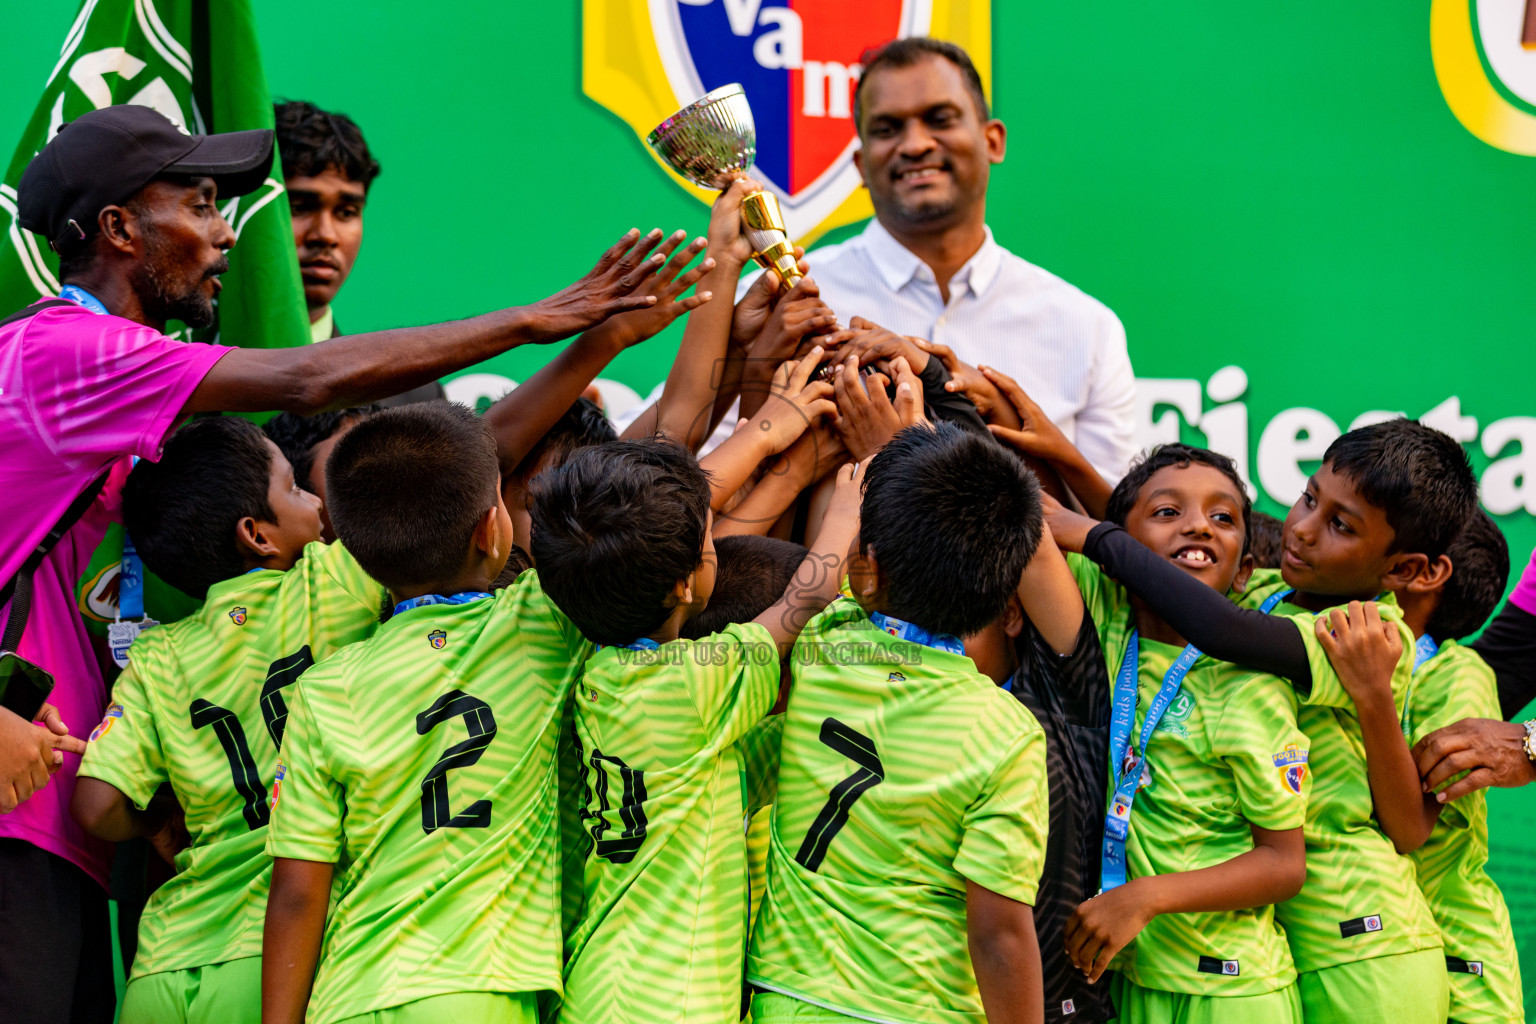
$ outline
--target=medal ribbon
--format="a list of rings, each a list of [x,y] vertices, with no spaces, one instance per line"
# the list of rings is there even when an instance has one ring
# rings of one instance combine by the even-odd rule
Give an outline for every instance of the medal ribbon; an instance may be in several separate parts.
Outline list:
[[[869,612],[870,621],[879,629],[902,640],[953,654],[965,655],[963,644],[959,638],[950,634],[933,632],[909,622],[878,612]]]
[[[468,591],[446,596],[435,594],[427,594],[401,601],[395,607],[393,615],[398,615],[415,608],[433,605],[461,605],[492,596],[489,592]]]
[[[1116,683],[1110,733],[1111,768],[1115,789],[1106,816],[1101,861],[1101,891],[1108,891],[1126,883],[1125,847],[1133,804],[1142,777],[1147,747],[1165,712],[1178,695],[1185,677],[1201,654],[1198,648],[1188,644],[1165,674],[1160,690],[1149,707],[1143,723],[1137,753],[1128,757],[1138,698],[1139,636],[1133,629]]]

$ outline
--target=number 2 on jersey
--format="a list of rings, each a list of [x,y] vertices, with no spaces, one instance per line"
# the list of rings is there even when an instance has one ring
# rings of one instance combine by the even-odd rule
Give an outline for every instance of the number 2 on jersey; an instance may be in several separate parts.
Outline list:
[[[457,815],[451,812],[446,774],[451,769],[472,766],[478,761],[495,736],[496,726],[492,709],[483,701],[456,689],[443,695],[428,709],[417,716],[416,729],[419,735],[425,735],[438,725],[457,717],[463,716],[469,734],[467,739],[449,746],[421,782],[422,828],[428,835],[440,827],[467,828],[485,828],[490,826],[492,808],[489,800],[479,799]]]
[[[809,871],[817,872],[831,842],[847,822],[852,807],[863,794],[884,780],[883,766],[872,739],[834,718],[828,717],[823,721],[819,735],[820,742],[857,764],[859,769],[835,786],[806,834],[795,860]]]

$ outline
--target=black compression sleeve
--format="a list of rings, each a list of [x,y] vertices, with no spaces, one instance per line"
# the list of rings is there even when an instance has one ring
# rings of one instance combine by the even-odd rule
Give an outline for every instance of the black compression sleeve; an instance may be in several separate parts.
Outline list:
[[[1511,602],[1507,602],[1471,647],[1493,668],[1496,675],[1501,714],[1506,719],[1511,719],[1536,696],[1536,617]]]
[[[1190,643],[1214,658],[1286,678],[1302,693],[1310,692],[1312,678],[1305,646],[1293,622],[1254,610],[1240,608],[1214,589],[1199,582],[1135,540],[1116,524],[1102,523],[1089,532],[1083,553],[1143,601]]]

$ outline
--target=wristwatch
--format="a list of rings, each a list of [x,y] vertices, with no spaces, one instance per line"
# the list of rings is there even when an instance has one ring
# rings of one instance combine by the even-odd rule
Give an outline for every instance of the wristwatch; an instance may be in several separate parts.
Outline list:
[[[1536,764],[1536,718],[1523,723],[1525,734],[1522,746],[1526,755],[1532,762]]]

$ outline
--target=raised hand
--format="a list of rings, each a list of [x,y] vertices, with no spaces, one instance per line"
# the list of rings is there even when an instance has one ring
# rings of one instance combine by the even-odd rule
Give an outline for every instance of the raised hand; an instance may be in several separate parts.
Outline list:
[[[1082,553],[1088,534],[1100,522],[1064,506],[1052,495],[1042,492],[1041,498],[1045,521],[1058,547],[1064,552]]]
[[[664,237],[659,228],[641,237],[637,229],[632,229],[603,254],[594,268],[572,284],[525,309],[534,322],[529,340],[538,343],[548,343],[572,336],[596,325],[614,315],[655,305],[658,299],[653,291],[641,290],[642,283],[654,281],[654,271],[667,261],[660,253],[652,254]]]
[[[802,360],[784,363],[775,375],[770,393],[762,406],[752,419],[751,429],[759,433],[768,454],[779,454],[797,440],[817,418],[837,415],[837,408],[831,400],[833,385],[809,379],[820,360],[821,350],[816,349]]]
[[[785,360],[802,358],[805,353],[801,349],[806,346],[820,344],[826,348],[821,336],[837,330],[837,316],[819,297],[819,289],[812,277],[806,276],[777,301],[757,336],[749,342],[748,357],[755,366],[771,365],[776,366]]]
[[[749,177],[744,176],[735,180],[730,187],[724,190],[713,204],[708,231],[708,245],[710,254],[723,264],[728,261],[734,264],[738,270],[752,258],[753,250],[741,227],[741,204],[744,197],[762,189],[761,185]]]
[[[982,366],[978,372],[984,382],[1014,414],[1019,424],[1015,430],[984,410],[981,414],[989,420],[989,428],[998,439],[1021,452],[1054,462],[1064,460],[1072,449],[1071,443],[1014,379],[992,367]],[[969,388],[965,388],[967,396],[977,401]],[[978,411],[982,407],[978,400]]]
[[[731,345],[744,352],[763,329],[782,292],[777,274],[772,269],[762,273],[734,307],[731,331]],[[794,251],[802,278],[808,273],[808,267],[803,259],[804,249],[797,246]]]
[[[833,388],[838,411],[837,427],[850,452],[861,462],[873,456],[899,431],[921,420],[922,400],[921,385],[907,366],[904,379],[898,381],[896,405],[892,403],[886,389],[890,382],[884,374],[876,373],[865,378],[858,369],[858,356],[851,355],[834,365]]]
[[[1315,635],[1357,708],[1372,702],[1384,703],[1385,708],[1393,708],[1391,685],[1393,673],[1403,653],[1403,642],[1396,625],[1382,621],[1376,602],[1351,601],[1346,609],[1336,608],[1314,621]]]
[[[829,344],[842,344],[839,354],[839,358],[857,357],[859,366],[876,364],[883,370],[897,357],[904,357],[915,373],[920,374],[926,369],[930,354],[915,344],[913,339],[900,335],[865,318],[856,316],[850,320],[848,329],[829,338]]]
[[[640,266],[645,273],[635,290],[655,295],[655,305],[614,315],[587,333],[609,337],[622,347],[626,348],[654,337],[679,318],[711,300],[712,292],[705,290],[683,299],[679,297],[716,266],[714,259],[707,257],[692,267],[687,266],[706,248],[707,240],[700,237],[683,247],[686,232],[679,230],[665,240],[657,251]]]

